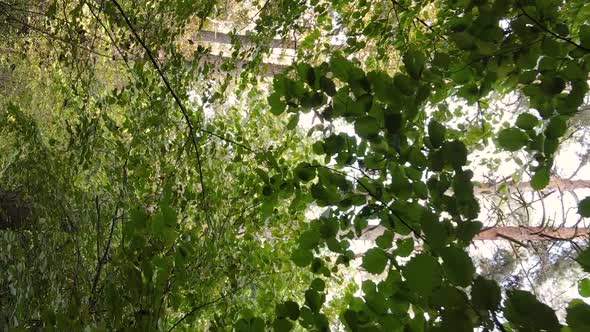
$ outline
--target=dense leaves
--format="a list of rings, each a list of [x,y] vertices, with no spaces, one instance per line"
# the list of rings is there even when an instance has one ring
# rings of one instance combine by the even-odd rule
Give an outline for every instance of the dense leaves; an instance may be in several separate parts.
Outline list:
[[[551,308],[544,304],[539,302],[531,293],[524,291],[517,290],[509,292],[505,305],[505,314],[507,319],[517,328],[524,331],[560,331],[560,326],[555,314]]]
[[[499,133],[498,138],[500,146],[509,151],[516,151],[521,149],[528,141],[528,137],[525,132],[516,128],[509,128],[503,130]]]
[[[569,305],[567,309],[567,322],[572,331],[584,331],[590,329],[590,306],[582,301],[578,300],[573,300]]]
[[[420,254],[412,258],[404,268],[404,276],[408,285],[412,290],[421,295],[426,296],[430,295],[434,289],[441,285],[442,277],[442,270],[436,258],[424,254]]]
[[[511,289],[478,275],[467,247],[483,227],[473,182],[472,152],[490,146],[529,157],[521,172],[531,174],[530,187],[541,192],[550,182],[556,152],[588,92],[590,33],[586,1],[393,1],[389,2],[343,1],[222,2],[157,0],[138,6],[124,1],[80,2],[62,0],[31,5],[24,2],[0,2],[3,42],[0,69],[14,80],[0,95],[0,189],[21,190],[33,206],[33,223],[27,227],[2,227],[0,262],[8,268],[0,272],[1,320],[11,329],[86,330],[183,330],[288,331],[297,329],[371,331],[459,331],[486,330],[559,331],[563,323],[575,332],[588,330],[589,306],[580,301],[570,302],[565,322],[560,323],[553,309],[525,290]],[[229,36],[229,55],[194,37],[204,25],[226,18],[248,18],[249,33],[237,28]],[[509,95],[519,95],[531,109],[515,114],[490,107],[493,101]],[[276,46],[293,48],[292,65],[262,64]],[[357,241],[375,228],[380,234],[368,248],[359,250]],[[590,273],[590,250],[582,250],[576,261]],[[588,197],[578,204],[579,216],[590,217]],[[580,295],[589,296],[586,278],[578,284]],[[314,118],[305,135],[300,128]],[[271,81],[261,77],[276,72]]]
[[[382,249],[378,248],[372,248],[366,252],[363,258],[362,266],[370,273],[377,274],[381,273],[384,270],[388,260],[388,256],[386,254]]]
[[[475,308],[486,311],[497,311],[500,305],[501,301],[501,293],[500,288],[496,282],[492,280],[487,280],[480,276],[478,276],[475,280],[471,289],[471,293],[473,304]]]

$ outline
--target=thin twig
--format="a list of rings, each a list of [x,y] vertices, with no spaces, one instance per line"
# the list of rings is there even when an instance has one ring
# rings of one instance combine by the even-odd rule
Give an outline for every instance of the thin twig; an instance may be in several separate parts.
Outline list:
[[[172,327],[167,331],[170,332],[176,328],[180,323],[190,316],[194,314],[200,310],[206,307],[214,304],[219,302],[229,295],[229,293],[226,293],[216,299],[199,305],[195,307],[190,311],[182,316],[179,320],[174,323]]]
[[[385,208],[389,210],[393,216],[394,216],[405,226],[412,231],[415,235],[421,239],[428,245],[428,242],[420,233],[401,217],[401,215],[382,200],[375,194],[356,177],[345,172],[340,171],[327,166],[315,166],[307,166],[313,168],[322,167],[338,173],[342,175],[350,177],[354,179],[359,185],[365,189],[370,196],[382,204]]]
[[[113,216],[111,224],[109,236],[106,244],[104,248],[102,256],[98,261],[97,268],[93,281],[91,291],[91,295],[90,302],[93,307],[95,304],[96,292],[101,273],[103,267],[106,262],[108,257],[109,251],[111,245],[115,227],[118,217],[119,207],[117,207]]]
[[[145,50],[152,63],[174,99],[181,111],[189,129],[189,133],[195,152],[201,186],[201,194],[204,204],[203,209],[208,220],[210,220],[207,201],[206,198],[206,188],[204,182],[201,159],[194,128],[187,111],[184,105],[175,91],[170,84],[153,55],[151,51],[140,36],[138,34],[121,6],[116,0],[111,0],[123,17],[127,25],[137,40]]]
[[[516,3],[522,13],[539,27],[539,28],[555,37],[556,38],[564,41],[581,49],[587,51],[585,52],[590,52],[590,49],[587,48],[575,42],[571,39],[566,37],[564,37],[550,30],[546,27],[540,22],[525,11],[525,10],[522,6],[519,1],[516,1]]]
[[[436,32],[433,27],[429,25],[429,24],[419,17],[418,16],[414,16],[413,19],[418,21],[419,22],[434,33],[436,33]],[[399,7],[405,11],[407,11],[410,9],[409,8],[404,6],[401,4],[396,0],[391,0],[392,4]],[[442,38],[443,40],[447,40],[447,39],[444,35],[440,34],[437,34],[437,36]],[[397,11],[396,14],[397,16]]]

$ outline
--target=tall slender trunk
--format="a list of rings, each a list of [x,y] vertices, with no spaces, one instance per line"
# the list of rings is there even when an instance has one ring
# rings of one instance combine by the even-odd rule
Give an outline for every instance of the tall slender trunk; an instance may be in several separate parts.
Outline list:
[[[556,228],[546,227],[530,227],[508,226],[502,226],[498,227],[492,227],[482,231],[474,237],[474,240],[500,240],[502,239],[515,240],[519,242],[533,241],[548,240],[552,241],[559,240],[570,240],[576,238],[589,236],[590,232],[590,228],[584,227],[560,227]]]
[[[503,185],[513,190],[529,191],[533,190],[530,182],[521,182],[505,181],[507,182],[491,183],[483,183],[474,185],[474,194],[480,194],[497,192]],[[572,180],[555,176],[551,176],[549,183],[545,188],[545,190],[558,189],[565,191],[569,191],[586,188],[590,188],[590,180]]]

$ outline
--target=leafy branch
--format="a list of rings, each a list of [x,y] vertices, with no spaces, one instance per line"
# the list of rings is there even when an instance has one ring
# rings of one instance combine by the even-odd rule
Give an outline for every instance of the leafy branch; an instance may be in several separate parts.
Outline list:
[[[556,38],[566,42],[579,48],[587,52],[590,52],[590,49],[587,48],[575,42],[570,38],[565,37],[560,35],[549,29],[539,21],[527,12],[519,1],[516,1],[516,3],[519,8],[521,12],[541,29],[547,33],[548,33]]]
[[[111,0],[121,14],[132,33],[147,53],[150,60],[156,69],[160,77],[163,81],[168,90],[172,95],[176,103],[181,111],[189,129],[189,133],[195,152],[199,175],[201,186],[201,193],[204,205],[203,209],[208,220],[210,220],[208,205],[206,197],[206,189],[204,181],[202,165],[199,148],[198,145],[193,124],[184,105],[164,74],[149,48],[143,40],[138,34],[133,25],[130,21],[125,12],[118,2],[115,0]]]

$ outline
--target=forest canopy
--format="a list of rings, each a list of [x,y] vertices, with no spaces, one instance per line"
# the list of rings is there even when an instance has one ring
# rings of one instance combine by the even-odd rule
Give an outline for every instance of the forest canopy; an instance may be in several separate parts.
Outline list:
[[[161,0],[0,0],[0,330],[5,331],[410,331],[590,331],[590,93],[590,3],[584,0],[312,0],[250,1]]]

